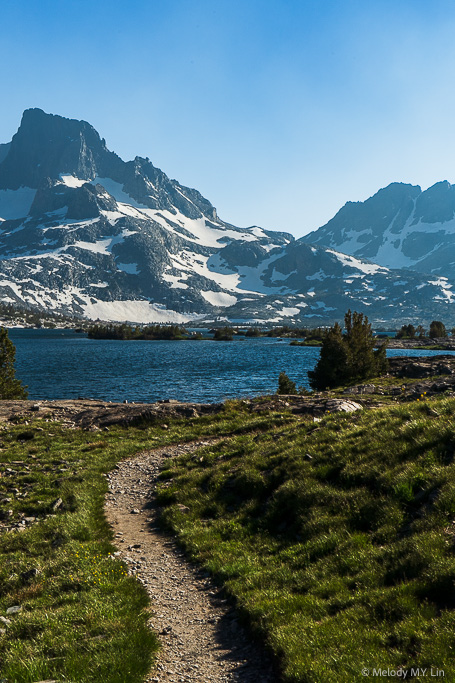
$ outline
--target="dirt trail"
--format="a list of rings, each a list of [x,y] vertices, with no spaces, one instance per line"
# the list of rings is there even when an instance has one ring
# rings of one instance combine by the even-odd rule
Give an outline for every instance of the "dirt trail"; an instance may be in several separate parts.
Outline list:
[[[150,682],[186,683],[190,681],[200,683],[222,683],[236,681],[247,683],[275,683],[278,679],[265,652],[251,642],[237,620],[235,612],[222,598],[206,573],[189,564],[173,539],[159,531],[156,520],[157,511],[153,501],[156,478],[163,460],[207,445],[207,440],[194,443],[168,447],[142,453],[130,460],[122,462],[109,476],[110,491],[106,501],[106,514],[113,528],[120,557],[128,563],[129,571],[139,579],[149,592],[154,613],[150,626],[158,633],[162,644],[157,667],[146,680]]]

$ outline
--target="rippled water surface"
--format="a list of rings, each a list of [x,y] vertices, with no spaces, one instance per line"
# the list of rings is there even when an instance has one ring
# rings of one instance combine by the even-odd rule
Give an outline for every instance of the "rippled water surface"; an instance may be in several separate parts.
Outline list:
[[[249,339],[237,338],[232,342],[198,341],[128,341],[90,340],[84,335],[62,330],[34,330],[12,329],[9,334],[16,347],[16,376],[28,387],[30,399],[76,398],[81,397],[117,401],[125,400],[150,402],[167,398],[174,398],[185,401],[214,402],[228,398],[250,396],[275,392],[279,373],[284,370],[297,385],[308,387],[307,371],[313,368],[319,356],[319,348],[290,346],[289,341],[270,338]],[[389,350],[388,355],[433,355],[441,352]]]

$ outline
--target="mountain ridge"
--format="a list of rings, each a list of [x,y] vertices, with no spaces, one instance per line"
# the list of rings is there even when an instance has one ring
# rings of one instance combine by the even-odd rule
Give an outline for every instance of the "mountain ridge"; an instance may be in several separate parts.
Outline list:
[[[107,148],[104,140],[89,123],[46,113],[39,109],[27,109],[11,142],[0,146],[0,300],[83,317],[136,322],[183,322],[221,318],[241,322],[263,322],[328,323],[340,318],[348,308],[365,310],[371,318],[381,322],[419,315],[423,319],[445,309],[453,297],[451,282],[442,276],[437,278],[378,265],[356,256],[347,256],[331,245],[311,244],[307,237],[295,240],[290,233],[268,231],[256,226],[242,229],[220,219],[214,206],[197,190],[180,185],[145,157],[126,162]],[[420,188],[398,184],[393,192],[385,192],[392,214],[403,204],[403,186],[413,202]]]
[[[422,192],[421,187],[400,183],[392,183],[365,201],[345,204],[329,222],[304,237],[307,242],[330,248],[336,249],[359,258],[368,258],[381,265],[392,268],[408,268],[420,272],[444,276],[455,280],[455,263],[451,254],[455,246],[455,187],[446,180],[436,183]]]

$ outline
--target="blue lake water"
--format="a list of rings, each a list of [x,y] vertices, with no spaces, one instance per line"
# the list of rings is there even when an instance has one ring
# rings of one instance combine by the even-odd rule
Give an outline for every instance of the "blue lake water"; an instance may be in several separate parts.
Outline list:
[[[290,346],[289,341],[270,338],[235,338],[233,342],[199,341],[135,341],[89,340],[85,335],[66,330],[43,330],[13,329],[8,333],[16,348],[16,376],[27,386],[30,399],[94,398],[105,400],[151,402],[167,398],[173,398],[186,401],[215,402],[229,398],[251,396],[276,392],[279,372],[285,371],[297,385],[308,387],[307,371],[313,368],[319,356],[319,348]],[[387,355],[432,355],[444,352],[390,350]]]

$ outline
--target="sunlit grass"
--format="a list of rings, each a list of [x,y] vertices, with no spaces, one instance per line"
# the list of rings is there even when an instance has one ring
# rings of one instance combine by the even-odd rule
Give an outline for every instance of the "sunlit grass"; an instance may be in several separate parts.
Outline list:
[[[453,659],[455,616],[455,401],[441,399],[350,414],[327,415],[319,424],[290,421],[285,426],[271,425],[267,432],[247,433],[206,448],[199,456],[184,455],[167,470],[160,498],[165,507],[164,518],[193,557],[204,564],[232,594],[252,627],[262,634],[282,662],[285,681],[310,683],[363,681],[362,668],[440,667],[449,681],[455,674]],[[182,512],[177,503],[190,509]]]
[[[170,421],[165,425],[144,423],[140,428],[118,429],[96,433],[62,429],[56,424],[38,420],[28,425],[20,424],[0,431],[0,502],[0,514],[8,524],[17,523],[26,516],[37,520],[20,531],[0,533],[0,616],[5,616],[9,606],[20,605],[22,611],[8,617],[11,622],[0,637],[0,676],[11,682],[26,683],[49,679],[67,680],[76,683],[132,683],[142,681],[152,664],[159,643],[147,625],[152,609],[145,590],[137,580],[128,575],[125,565],[113,556],[112,534],[103,515],[104,496],[107,490],[105,475],[121,460],[144,450],[203,437],[263,431],[268,429],[269,422],[282,421],[281,416],[251,415],[238,402],[231,402],[220,415],[197,419]]]

